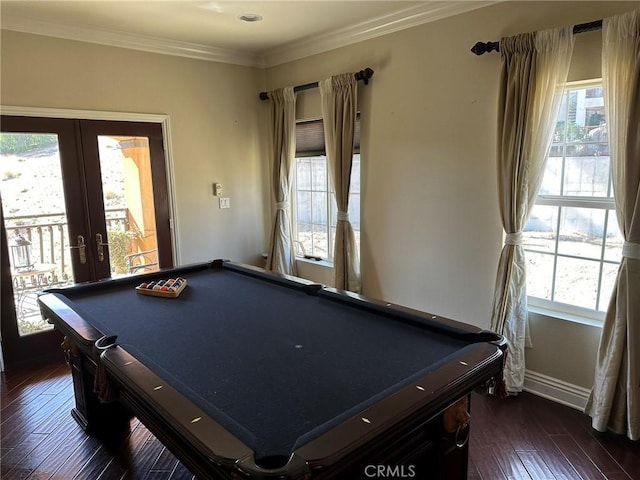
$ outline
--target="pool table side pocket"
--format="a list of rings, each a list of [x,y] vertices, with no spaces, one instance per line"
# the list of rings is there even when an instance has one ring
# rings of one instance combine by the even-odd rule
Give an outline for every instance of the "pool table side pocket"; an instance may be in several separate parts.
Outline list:
[[[43,317],[64,335],[69,338],[82,350],[89,352],[97,340],[105,335],[94,327],[73,309],[74,308],[64,301],[65,297],[54,291],[48,292],[45,291],[38,296],[38,303]]]

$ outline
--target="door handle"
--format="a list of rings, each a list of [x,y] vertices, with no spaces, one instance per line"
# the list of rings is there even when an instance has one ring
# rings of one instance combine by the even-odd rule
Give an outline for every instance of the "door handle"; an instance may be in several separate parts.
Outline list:
[[[86,264],[87,259],[86,258],[86,246],[84,237],[82,235],[78,235],[77,238],[77,245],[73,246],[72,244],[70,247],[72,249],[78,249],[79,253],[79,260],[81,264]]]
[[[104,261],[104,246],[109,246],[108,242],[103,242],[103,239],[102,234],[98,233],[96,235],[96,243],[97,247],[98,259],[100,262]]]

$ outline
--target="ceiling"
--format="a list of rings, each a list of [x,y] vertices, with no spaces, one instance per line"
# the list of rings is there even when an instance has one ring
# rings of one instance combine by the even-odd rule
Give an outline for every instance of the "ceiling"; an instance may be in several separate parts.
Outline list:
[[[288,1],[134,0],[78,0],[66,1],[44,0],[0,0],[0,26],[5,29],[202,59],[262,67],[268,67],[424,23],[485,6],[497,2],[476,0],[466,1],[334,0],[316,1],[310,0]],[[261,15],[263,20],[255,22],[242,22],[238,17],[247,14]]]

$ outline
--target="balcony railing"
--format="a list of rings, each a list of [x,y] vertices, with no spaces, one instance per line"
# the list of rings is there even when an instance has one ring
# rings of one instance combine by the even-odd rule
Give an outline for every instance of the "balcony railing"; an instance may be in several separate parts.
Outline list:
[[[5,216],[5,225],[8,243],[11,244],[13,239],[20,235],[31,242],[32,260],[36,263],[58,265],[59,273],[63,279],[72,278],[71,271],[71,254],[69,248],[71,244],[69,240],[66,217],[64,213],[55,214],[11,216]],[[106,217],[107,231],[118,231],[125,232],[129,230],[128,211],[125,207],[120,209],[109,209],[105,211]]]
[[[20,336],[52,328],[40,316],[36,301],[37,292],[48,287],[70,284],[73,280],[68,226],[64,212],[57,214],[26,215],[5,217],[5,227],[9,246],[18,235],[29,240],[31,244],[32,263],[40,264],[32,271],[12,272],[14,299]],[[107,232],[126,232],[130,231],[128,209],[127,208],[105,210]]]

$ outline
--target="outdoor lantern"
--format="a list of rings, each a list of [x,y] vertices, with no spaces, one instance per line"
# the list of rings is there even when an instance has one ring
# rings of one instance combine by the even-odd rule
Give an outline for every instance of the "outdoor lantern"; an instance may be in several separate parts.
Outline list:
[[[31,254],[31,242],[23,237],[22,235],[18,235],[15,240],[13,245],[11,245],[11,252],[14,268],[19,271],[29,270],[33,269],[34,263],[33,265]]]

